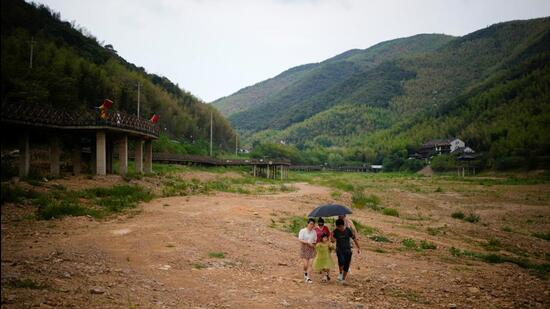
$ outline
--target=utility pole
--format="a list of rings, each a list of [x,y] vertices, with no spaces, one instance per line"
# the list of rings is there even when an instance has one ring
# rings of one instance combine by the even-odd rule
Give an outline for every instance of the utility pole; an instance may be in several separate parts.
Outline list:
[[[33,49],[34,41],[34,37],[31,37],[30,46],[30,57],[29,68],[32,69],[33,61]]]
[[[211,111],[210,116],[211,123],[210,126],[210,157],[212,157],[212,142],[213,126],[213,115]]]
[[[138,88],[137,99],[137,116],[139,119],[140,115],[140,87],[141,85],[139,81],[137,84]]]

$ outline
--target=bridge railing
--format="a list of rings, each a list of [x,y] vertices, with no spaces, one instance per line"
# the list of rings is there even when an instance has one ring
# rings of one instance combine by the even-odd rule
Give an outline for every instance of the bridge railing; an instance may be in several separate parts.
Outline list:
[[[57,109],[44,105],[25,103],[4,102],[1,106],[1,115],[2,121],[12,121],[26,123],[36,126],[62,126],[76,127],[99,126],[106,126],[137,131],[156,136],[158,136],[160,131],[159,126],[147,120],[121,111],[111,110],[107,111],[105,118],[101,117],[99,111],[90,109],[70,111]]]

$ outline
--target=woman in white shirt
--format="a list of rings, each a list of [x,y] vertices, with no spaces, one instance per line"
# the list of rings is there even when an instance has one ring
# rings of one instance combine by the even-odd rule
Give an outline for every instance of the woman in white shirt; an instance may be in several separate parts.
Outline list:
[[[300,230],[298,237],[298,239],[301,244],[300,256],[303,261],[304,278],[304,282],[308,283],[312,283],[312,280],[308,277],[311,271],[313,260],[315,256],[315,244],[317,240],[317,234],[314,229],[315,223],[315,219],[309,217],[307,227]]]

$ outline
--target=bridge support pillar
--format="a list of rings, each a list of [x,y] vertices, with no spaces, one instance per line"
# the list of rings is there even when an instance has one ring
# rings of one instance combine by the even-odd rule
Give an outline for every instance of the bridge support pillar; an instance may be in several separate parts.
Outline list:
[[[24,131],[20,138],[19,144],[19,176],[22,177],[27,177],[29,173],[30,167],[30,152],[29,133],[28,131]]]
[[[143,173],[143,140],[137,140],[135,144],[135,169],[136,173]]]
[[[60,175],[60,163],[61,145],[59,137],[55,136],[51,138],[50,143],[50,173],[52,176],[56,176],[56,177]]]
[[[106,158],[106,133],[101,131],[100,131],[96,133],[96,158],[95,162],[96,168],[96,174],[99,175],[106,175],[106,169],[107,165]]]
[[[147,173],[151,173],[153,172],[152,167],[152,141],[150,140],[148,140],[144,142],[144,172]]]
[[[114,149],[113,141],[106,139],[106,173],[108,174],[112,174],[113,172],[113,158],[114,154],[113,147]]]
[[[81,163],[82,159],[81,150],[81,145],[77,142],[73,149],[72,156],[73,174],[76,176],[80,175],[81,171]]]
[[[126,174],[128,170],[128,139],[126,135],[124,135],[119,141],[119,174],[122,175],[126,175]]]

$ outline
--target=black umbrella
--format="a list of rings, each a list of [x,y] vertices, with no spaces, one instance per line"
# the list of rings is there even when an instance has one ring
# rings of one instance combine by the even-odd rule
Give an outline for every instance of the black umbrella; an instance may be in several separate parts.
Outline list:
[[[307,216],[311,218],[316,217],[323,217],[338,216],[347,214],[351,214],[352,212],[351,210],[344,206],[335,204],[325,204],[327,205],[322,205],[314,209],[314,210]]]

